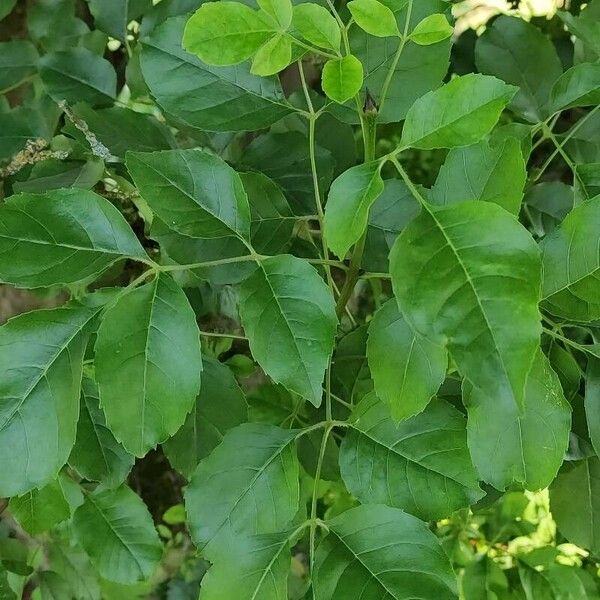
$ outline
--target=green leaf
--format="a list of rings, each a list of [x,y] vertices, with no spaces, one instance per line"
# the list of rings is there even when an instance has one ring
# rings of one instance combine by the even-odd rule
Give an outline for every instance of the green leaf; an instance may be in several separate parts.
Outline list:
[[[381,163],[375,161],[350,168],[337,178],[333,183],[330,189],[326,207],[324,223],[325,234],[329,248],[339,257],[344,259],[350,248],[361,238],[367,227],[370,208],[383,191],[384,183],[381,177]]]
[[[514,217],[493,203],[464,202],[441,208],[426,207],[401,233],[390,254],[390,266],[393,288],[403,315],[415,330],[436,343],[446,345],[461,374],[490,396],[505,394],[522,408],[527,376],[539,345],[541,329],[538,307],[541,283],[541,267],[538,247],[529,234]]]
[[[249,172],[239,174],[247,194],[251,213],[251,241],[255,251],[261,254],[277,254],[282,252],[288,247],[293,234],[296,219],[280,187],[268,177],[260,173]]]
[[[99,309],[74,303],[62,308],[30,312],[12,319],[0,328],[0,370],[3,374],[0,384],[0,396],[3,400],[0,418],[0,495],[8,497],[24,493],[43,486],[53,480],[67,460],[75,440],[79,406],[79,394],[82,370],[82,363],[90,327]]]
[[[10,498],[9,510],[24,530],[33,535],[37,535],[51,529],[71,516],[70,507],[66,499],[61,485],[60,477],[39,489],[35,489],[22,496]]]
[[[400,34],[394,14],[390,8],[377,0],[351,0],[347,6],[354,20],[358,26],[372,36],[382,37],[399,36]]]
[[[105,170],[104,162],[96,156],[86,162],[76,161],[65,161],[50,159],[37,163],[32,167],[28,178],[23,181],[14,181],[13,188],[14,193],[43,193],[53,190],[72,187],[84,189],[91,189],[103,177]]]
[[[223,66],[236,64],[244,61],[252,56],[271,36],[275,29],[262,14],[239,2],[221,1],[204,3],[188,20],[183,37],[183,47],[189,52],[196,55],[207,64]]]
[[[559,181],[546,181],[530,187],[525,195],[524,201],[533,226],[536,232],[540,237],[555,230],[573,208],[574,202],[573,187]]]
[[[56,102],[65,101],[68,105],[82,101],[94,105],[109,105],[114,102],[116,95],[116,72],[109,62],[86,48],[80,47],[70,49],[65,51],[49,53],[42,57],[39,64],[41,78],[48,93]]]
[[[422,208],[402,180],[396,179],[390,179],[385,181],[384,191],[375,202],[370,210],[368,228],[362,265],[365,270],[373,272],[389,272],[389,266],[388,255],[398,235],[414,218]]]
[[[579,164],[575,165],[574,174],[574,185],[575,203],[576,205],[600,195],[600,162],[585,164]]]
[[[354,55],[347,55],[340,59],[331,59],[324,66],[322,74],[322,84],[323,90],[329,98],[339,103],[343,103],[353,97],[360,91],[363,81],[363,68],[361,63]]]
[[[21,287],[45,287],[53,285],[74,283],[96,277],[119,259],[127,257],[146,261],[147,255],[122,215],[108,200],[90,191],[73,189],[51,191],[45,194],[20,194],[7,199],[0,207],[0,280]]]
[[[296,431],[283,429],[270,425],[246,423],[229,431],[222,442],[208,457],[201,461],[194,473],[185,494],[185,504],[193,541],[212,561],[229,551],[231,541],[230,536],[249,536],[258,534],[275,533],[287,527],[299,508],[299,468],[295,448]]]
[[[437,392],[445,378],[448,360],[446,348],[433,343],[415,332],[408,324],[399,311],[395,299],[391,299],[376,312],[369,327],[367,354],[376,392],[379,397],[390,405],[393,418],[398,421],[411,417],[421,412]]]
[[[39,57],[38,53],[35,47],[31,42],[23,40],[14,40],[0,43],[0,93],[4,93],[8,90],[14,88],[30,79],[37,71],[37,64]]]
[[[104,414],[100,407],[99,395],[96,383],[89,378],[84,377],[82,387],[79,421],[77,427],[77,437],[69,459],[69,465],[86,479],[103,483],[109,487],[115,487],[121,484],[126,478],[134,463],[134,457],[130,454],[119,444],[110,430],[106,425]]]
[[[589,357],[587,367],[585,387],[585,416],[591,442],[597,454],[600,449],[600,360],[596,357]]]
[[[276,35],[266,42],[257,52],[252,63],[251,72],[256,75],[265,76],[273,75],[280,72],[288,66],[292,60],[292,47],[290,38],[285,35]]]
[[[247,197],[238,174],[220,158],[199,149],[190,149],[146,153],[128,152],[126,160],[127,167],[139,191],[150,207],[170,228],[186,236],[204,238],[219,238],[234,234],[249,240],[250,230],[250,213]]]
[[[468,412],[468,440],[472,458],[482,479],[502,491],[514,483],[534,491],[548,486],[559,469],[568,445],[571,417],[571,409],[563,394],[559,380],[543,353],[539,352],[528,375],[525,391],[524,413],[520,414],[512,399],[503,394],[489,395],[475,389],[465,392],[464,397]]]
[[[475,58],[478,69],[483,73],[495,76],[520,88],[511,105],[512,110],[529,121],[535,123],[541,121],[546,115],[544,108],[553,85],[562,73],[562,66],[551,40],[533,25],[519,18],[500,16],[486,30],[476,43]],[[530,59],[535,55],[535,61]]]
[[[202,369],[199,336],[195,315],[184,293],[168,274],[159,274],[152,282],[131,290],[121,296],[107,311],[99,328],[95,348],[96,378],[99,386],[100,400],[109,428],[128,451],[140,457],[173,434],[181,427],[192,407],[200,386],[200,374]],[[122,396],[126,388],[127,397]]]
[[[465,569],[461,581],[461,585],[464,596],[464,600],[493,600],[494,597],[498,598],[497,593],[508,592],[509,586],[508,580],[502,569],[493,559],[486,555],[482,558],[468,564]]]
[[[558,597],[567,600],[586,600],[590,599],[578,574],[579,569],[562,564],[551,563],[542,569],[529,568],[519,565],[519,575],[525,594],[526,600],[553,600]]]
[[[247,131],[267,127],[292,112],[292,108],[286,101],[277,78],[265,79],[251,74],[249,64],[226,68],[209,66],[180,47],[186,17],[175,17],[160,25],[149,38],[144,38],[141,59],[141,66],[144,78],[153,96],[166,113],[177,122],[198,132],[211,131]],[[169,77],[163,76],[168,71]]]
[[[409,39],[403,46],[398,59],[397,54],[402,43],[398,37],[376,38],[355,27],[350,30],[349,35],[351,48],[364,66],[364,90],[368,89],[380,106],[377,122],[382,123],[397,122],[403,120],[412,104],[424,94],[440,86],[448,72],[451,40],[428,46],[420,46]],[[442,12],[447,9],[447,3],[441,0],[420,0],[412,2],[410,12],[406,1],[389,3],[394,13],[400,31],[410,31],[419,21],[434,13]],[[354,102],[342,107],[334,107],[335,113],[348,122],[358,123]],[[383,90],[390,70],[392,74],[383,106],[382,101]],[[410,14],[410,23],[405,24]]]
[[[4,18],[11,13],[16,4],[16,0],[0,0],[0,20]]]
[[[240,292],[240,315],[245,332],[249,339],[251,353],[271,379],[312,402],[316,406],[320,405],[323,393],[322,386],[326,367],[333,348],[337,322],[333,297],[329,289],[313,267],[304,260],[288,255],[283,255],[262,260],[256,271],[242,284]]]
[[[587,48],[595,54],[594,58],[600,57],[600,24],[598,20],[597,2],[591,2],[587,4],[586,9],[581,11],[579,15],[576,16],[565,11],[559,11],[558,14],[567,27]]]
[[[73,114],[84,122],[94,136],[116,157],[124,158],[127,151],[149,152],[153,151],[173,148],[176,144],[173,136],[168,127],[151,115],[139,113],[129,109],[117,106],[95,110],[85,104],[81,103],[72,107]],[[68,124],[62,131],[77,139],[81,135],[73,124]]]
[[[48,560],[52,567],[70,586],[73,596],[81,600],[101,600],[101,594],[97,576],[93,570],[88,556],[70,540],[68,534],[64,540],[53,539],[53,543],[48,546],[47,552]]]
[[[476,145],[452,149],[448,154],[429,196],[431,203],[437,205],[447,205],[469,200],[476,200],[494,202],[513,214],[518,215],[520,211],[527,174],[519,142],[516,138],[508,138],[504,144],[492,145],[484,139]]]
[[[352,403],[356,403],[366,394],[373,390],[373,386],[366,356],[367,338],[367,325],[362,325],[344,335],[338,342],[332,359],[331,372],[332,389],[334,393]]]
[[[282,133],[270,133],[256,137],[245,149],[242,159],[242,164],[244,169],[261,172],[273,179],[283,190],[294,213],[299,214],[316,214],[316,208],[314,194],[314,184],[312,174],[308,136],[298,131],[287,131]],[[315,160],[317,167],[318,182],[320,189],[328,189],[331,183],[335,164],[331,152],[317,143],[315,149]]]
[[[567,216],[559,227],[542,241],[544,275],[543,288],[544,307],[552,313],[565,318],[580,321],[591,321],[600,318],[600,281],[597,277],[600,273],[600,250],[597,243],[600,224],[600,195],[575,207]]]
[[[343,440],[340,451],[340,464],[342,477],[349,491],[364,504],[384,504],[398,508],[425,520],[436,520],[449,515],[457,509],[473,504],[483,496],[478,484],[478,479],[467,449],[466,420],[454,407],[442,400],[433,400],[422,413],[398,424],[390,417],[389,407],[372,393],[363,399],[354,410],[351,420],[351,427]]]
[[[595,556],[600,550],[600,523],[597,518],[599,509],[600,491],[599,487],[600,477],[600,459],[594,456],[585,460],[570,462],[565,462],[558,475],[550,487],[550,508],[558,529],[563,536],[570,542],[591,551]]]
[[[470,145],[479,141],[495,126],[502,111],[516,92],[516,88],[505,84],[493,77],[476,74],[470,74],[456,77],[439,89],[426,94],[416,101],[408,112],[402,133],[401,143],[402,147],[412,147],[424,149],[439,148],[451,148]]]
[[[307,2],[296,5],[293,10],[293,26],[305,40],[318,47],[332,50],[337,52],[340,48],[341,38],[341,32],[338,24],[335,19],[328,10],[317,4]]]
[[[114,38],[124,42],[127,34],[127,26],[129,22],[138,18],[152,7],[152,0],[89,0],[90,11],[94,17],[95,24],[97,28],[105,32]]]
[[[417,44],[425,46],[437,43],[446,39],[453,35],[453,29],[444,14],[436,13],[427,17],[417,24],[410,35],[410,39]]]
[[[8,580],[8,573],[0,564],[0,594],[3,600],[17,600],[17,596],[14,591],[10,586]],[[0,0],[0,18],[2,18],[2,9],[3,11],[2,1]]]
[[[102,577],[110,581],[126,584],[132,584],[150,577],[158,565],[162,554],[162,546],[153,524],[151,516],[142,500],[128,487],[122,486],[114,490],[98,490],[86,496],[84,504],[77,509],[73,517],[73,529],[77,540],[90,557],[92,563]]]
[[[327,523],[329,532],[317,549],[313,584],[315,600],[347,600],[356,596],[357,590],[361,590],[363,600],[378,600],[386,597],[392,600],[409,600],[413,598],[436,598],[440,600],[453,600],[457,598],[456,580],[448,559],[437,538],[428,528],[426,524],[398,509],[380,505],[366,505],[350,509]]]
[[[284,31],[291,26],[293,10],[292,2],[289,0],[258,0],[258,4],[261,9],[273,19],[274,19],[278,26]]]
[[[203,600],[252,600],[260,598],[262,600],[281,600],[288,597],[287,589],[290,566],[290,545],[294,533],[276,533],[251,536],[236,536],[235,543],[228,548],[226,556],[216,561],[202,580],[201,591]]]
[[[600,104],[600,64],[582,63],[571,68],[564,73],[555,83],[550,94],[549,106],[546,112],[552,114],[560,110],[582,106],[591,106]]]
[[[203,357],[202,385],[193,408],[183,425],[174,436],[162,445],[171,465],[188,479],[202,458],[206,458],[221,442],[227,431],[247,421],[248,412],[245,397],[229,368],[216,360],[208,357]]]

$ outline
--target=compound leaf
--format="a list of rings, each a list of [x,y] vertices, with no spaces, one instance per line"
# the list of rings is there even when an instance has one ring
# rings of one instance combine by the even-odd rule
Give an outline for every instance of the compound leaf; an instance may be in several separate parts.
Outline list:
[[[0,495],[8,497],[21,494],[43,486],[55,478],[59,470],[66,462],[75,441],[79,406],[79,395],[82,373],[82,363],[91,324],[100,309],[76,303],[61,308],[36,311],[24,314],[12,319],[0,328],[0,371],[2,375],[0,386]]]
[[[189,52],[196,55],[207,64],[221,66],[237,64],[251,57],[274,33],[274,26],[259,12],[242,3],[227,1],[207,2],[201,5],[188,21],[183,34],[183,47]]]

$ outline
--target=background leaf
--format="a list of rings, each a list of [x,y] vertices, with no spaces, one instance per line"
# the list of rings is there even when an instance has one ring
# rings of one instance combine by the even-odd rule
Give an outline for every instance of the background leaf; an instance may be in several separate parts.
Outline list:
[[[465,392],[465,402],[468,412],[468,440],[472,458],[482,479],[502,491],[513,484],[519,484],[530,490],[539,490],[549,485],[561,465],[568,443],[571,418],[571,409],[564,397],[558,377],[551,368],[547,358],[539,351],[529,374],[525,390],[524,413],[520,414],[513,401],[502,395],[490,396],[475,389]]]
[[[83,477],[89,480],[103,483],[109,487],[116,487],[125,480],[134,463],[134,457],[130,454],[119,444],[110,430],[106,425],[104,414],[100,406],[99,394],[96,383],[88,377],[83,377],[80,410],[76,440],[69,459],[69,464]]]
[[[204,356],[201,388],[191,412],[178,432],[163,444],[163,448],[171,464],[188,479],[201,460],[209,455],[221,442],[227,431],[247,421],[247,406],[244,394],[238,385],[230,369],[216,360]]]
[[[102,577],[119,583],[130,584],[149,578],[158,564],[162,554],[161,544],[147,509],[142,500],[128,487],[122,486],[114,490],[97,491],[87,495],[82,506],[78,508],[73,517],[73,528],[78,541],[88,554],[92,562]]]
[[[278,81],[251,75],[247,64],[225,68],[209,66],[181,48],[181,41],[186,18],[176,17],[157,27],[149,38],[144,39],[141,57],[141,66],[145,81],[157,102],[172,119],[195,131],[242,131],[267,127],[292,112],[291,106],[286,103]],[[163,77],[165,72],[172,73],[168,78]]]
[[[499,16],[477,42],[475,58],[478,69],[483,73],[496,76],[508,83],[519,86],[519,90],[512,102],[511,107],[516,113],[534,123],[541,121],[546,115],[544,108],[554,83],[562,73],[562,66],[552,42],[534,26],[520,19],[506,16]],[[536,57],[535,61],[530,60],[532,56]]]
[[[109,62],[85,48],[74,48],[64,51],[46,54],[40,61],[40,75],[48,93],[56,102],[64,101],[69,104],[81,101],[100,106],[113,104],[116,94],[116,74],[112,66]]]

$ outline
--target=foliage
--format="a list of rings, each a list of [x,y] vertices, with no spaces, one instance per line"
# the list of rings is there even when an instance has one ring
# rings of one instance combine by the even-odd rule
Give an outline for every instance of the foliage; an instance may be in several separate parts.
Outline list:
[[[58,307],[21,314],[0,327],[0,599],[24,598],[260,600],[412,600],[592,600],[600,598],[600,327],[600,0],[533,24],[506,14],[493,20],[479,38],[471,31],[454,40],[450,4],[442,0],[353,0],[345,2],[150,0],[36,0],[0,3],[0,158],[3,200],[0,204],[0,282],[56,296]]]

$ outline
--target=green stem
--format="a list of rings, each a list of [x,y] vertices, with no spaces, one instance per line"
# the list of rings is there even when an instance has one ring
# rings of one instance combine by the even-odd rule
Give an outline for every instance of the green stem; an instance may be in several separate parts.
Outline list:
[[[293,42],[295,44],[313,53],[324,56],[331,59],[336,59],[340,58],[341,54],[333,54],[324,50],[310,45],[298,39],[290,34],[286,34],[286,37],[289,37]]]
[[[217,266],[225,264],[230,264],[242,262],[252,262],[250,261],[260,262],[271,257],[267,255],[262,255],[255,253],[241,256],[202,262],[186,264],[161,265],[156,263],[151,263],[152,269],[159,271],[167,272],[193,270],[199,268]],[[303,259],[312,264],[322,265],[329,267],[333,266],[342,270],[347,270],[348,268],[345,264],[339,261],[324,259],[309,259]]]
[[[412,194],[419,203],[424,206],[427,206],[427,203],[425,199],[416,187],[400,163],[395,156],[389,159],[395,167]]]
[[[403,50],[408,39],[408,31],[410,26],[410,22],[412,14],[413,0],[409,0],[404,29],[399,45],[385,79],[381,91],[379,102],[379,111],[382,112],[386,99],[389,87],[396,69]]]
[[[357,282],[359,278],[362,259],[365,247],[368,229],[365,229],[364,233],[355,245],[352,253],[346,278],[336,305],[336,312],[339,318],[344,313],[347,304],[351,297]],[[367,163],[375,160],[376,130],[376,125],[377,113],[373,112],[364,113],[362,118],[363,126],[364,162]]]
[[[568,156],[564,151],[564,146],[587,121],[594,114],[600,109],[600,105],[597,105],[576,123],[562,141],[559,144],[554,135],[552,129],[555,122],[551,125],[542,128],[543,132],[542,140],[551,139],[556,148],[544,163],[534,179],[534,182],[538,181],[542,175],[559,153],[561,154],[575,175],[576,173],[572,162]]]
[[[220,338],[233,339],[247,341],[248,339],[247,337],[235,334],[216,332],[200,331],[200,335],[210,337]]]
[[[310,567],[311,573],[314,573],[314,566],[317,520],[317,497],[318,483],[320,479],[324,460],[325,453],[329,436],[334,427],[335,426],[331,423],[327,425],[327,426],[323,434],[315,474],[314,483],[311,501],[310,524],[309,544],[310,562]]]

